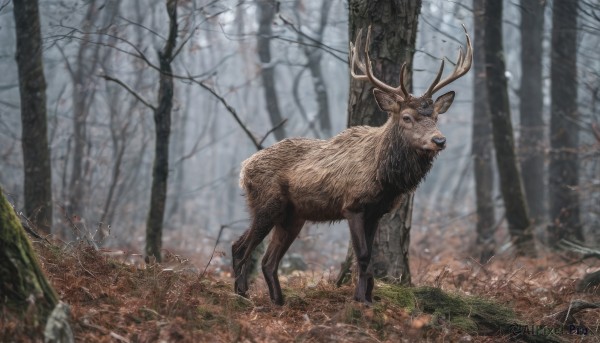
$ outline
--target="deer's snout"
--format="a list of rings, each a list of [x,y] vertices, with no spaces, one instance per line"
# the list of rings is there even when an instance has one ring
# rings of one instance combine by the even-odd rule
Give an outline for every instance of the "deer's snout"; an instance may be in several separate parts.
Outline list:
[[[446,139],[444,136],[436,136],[432,138],[432,140],[436,145],[438,148],[442,149],[445,147]]]

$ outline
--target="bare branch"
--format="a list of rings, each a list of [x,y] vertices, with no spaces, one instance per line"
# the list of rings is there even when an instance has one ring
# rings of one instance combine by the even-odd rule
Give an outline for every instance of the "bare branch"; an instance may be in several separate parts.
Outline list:
[[[593,257],[600,258],[600,249],[589,248],[585,246],[580,242],[566,239],[562,239],[558,244],[558,246],[582,255],[584,259]]]
[[[165,37],[159,33],[144,25],[131,20],[119,15],[118,18],[125,21],[130,24],[137,26],[149,32],[162,39],[162,40],[166,40],[166,37]]]
[[[0,5],[0,13],[11,1],[12,0],[7,0],[7,1]]]
[[[269,134],[273,132],[282,126],[287,122],[287,118],[284,118],[282,121],[273,127],[268,131],[267,131],[263,137],[260,141],[259,143],[261,146],[264,141],[265,141]]]
[[[229,226],[226,225],[221,225],[221,226],[218,233],[217,238],[214,245],[213,250],[210,256],[209,260],[204,269],[202,273],[200,274],[199,279],[202,279],[204,276],[214,256],[216,249],[217,246],[220,240],[223,230]]]
[[[267,38],[275,39],[295,44],[302,46],[306,46],[321,49],[325,52],[341,62],[348,65],[347,59],[340,57],[337,53],[344,55],[348,54],[346,51],[340,50],[330,46],[326,45],[321,42],[313,44],[283,37],[279,35],[272,35]],[[220,25],[221,32],[227,39],[232,40],[240,40],[245,39],[246,36],[249,36],[249,34],[233,34],[226,32],[222,25]],[[293,27],[294,31],[298,30],[297,28]],[[282,17],[282,19],[285,24],[285,21]],[[234,38],[239,37],[241,38]]]
[[[198,29],[198,27],[197,27],[189,33],[187,37],[183,39],[183,41],[173,54],[172,59],[173,60],[175,59],[182,50],[183,48],[187,43],[193,36],[194,34]]]
[[[139,93],[132,89],[126,84],[120,80],[109,76],[107,75],[98,75],[108,81],[111,81],[116,83],[123,87],[126,90],[141,102],[148,107],[153,110],[156,111],[157,108],[148,101],[142,97]]]
[[[199,276],[199,279],[202,279],[206,273],[207,269],[212,261],[213,258],[217,247],[220,241],[220,239],[225,228],[231,228],[231,226],[237,223],[243,222],[246,221],[245,219],[243,220],[239,220],[232,222],[228,224],[221,225],[215,243],[213,247],[213,250],[210,257],[208,262],[205,267],[203,271]]]
[[[220,101],[225,107],[233,116],[236,121],[240,126],[253,143],[257,150],[261,150],[264,148],[261,144],[254,136],[249,130],[242,122],[236,110],[232,106],[228,104],[226,100],[221,96],[211,87],[207,85],[204,82],[191,78],[189,80],[194,83],[198,85],[208,91]]]
[[[71,33],[66,35],[53,35],[46,38],[57,38],[62,39],[64,38],[77,39],[94,44],[97,44],[114,48],[133,56],[141,59],[151,67],[154,69],[159,70],[160,68],[151,63],[144,53],[133,43],[119,36],[111,34],[104,32],[88,32],[80,30],[74,27],[70,27],[62,24],[58,25],[58,26],[63,28],[70,29]],[[134,49],[137,54],[121,49],[106,43],[93,41],[83,38],[75,36],[71,34],[76,33],[84,36],[95,35],[103,35],[118,41],[122,42],[127,45]]]
[[[63,48],[58,44],[55,45],[65,61],[66,66],[70,76],[72,77],[70,78],[74,78],[74,71],[67,57],[64,52]]]
[[[564,310],[549,316],[551,318],[559,322],[562,322],[563,325],[575,323],[576,321],[573,315],[581,311],[588,309],[600,309],[600,303],[591,303],[580,299],[571,301],[568,308]]]
[[[181,80],[189,81],[191,79],[203,78],[214,73],[215,70],[236,54],[232,53],[220,59],[217,64],[207,71],[196,75],[189,75],[185,76],[167,72],[161,70],[159,66],[152,63],[148,57],[133,43],[124,38],[104,32],[88,32],[79,30],[79,29],[63,25],[57,25],[60,27],[72,30],[68,34],[64,34],[48,36],[44,39],[72,39],[79,40],[86,43],[93,44],[110,48],[126,54],[133,57],[140,59],[150,67],[162,74]],[[100,36],[104,35],[116,41],[122,42],[135,50],[135,52],[128,51],[122,48],[100,41],[94,41],[74,35],[74,33],[85,36],[97,35]],[[171,60],[175,58],[183,46],[193,35],[191,34],[178,49],[173,54]]]

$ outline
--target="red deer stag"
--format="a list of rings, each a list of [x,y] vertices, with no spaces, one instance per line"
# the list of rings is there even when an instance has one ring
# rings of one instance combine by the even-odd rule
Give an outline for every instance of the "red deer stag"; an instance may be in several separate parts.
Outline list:
[[[242,163],[240,185],[245,191],[252,220],[250,228],[232,245],[232,252],[236,294],[245,296],[248,289],[248,273],[247,262],[256,246],[276,227],[262,262],[262,269],[273,304],[282,305],[284,301],[277,274],[280,261],[301,230],[305,221],[324,222],[348,219],[352,243],[358,262],[358,280],[353,299],[371,304],[374,281],[370,262],[373,239],[381,217],[388,212],[401,195],[414,191],[429,171],[437,154],[445,148],[446,139],[437,128],[438,115],[446,112],[453,102],[455,94],[452,90],[432,101],[433,94],[468,72],[472,63],[472,45],[465,28],[467,47],[465,55],[461,49],[453,73],[441,81],[443,62],[434,81],[422,96],[416,98],[405,89],[404,80],[406,63],[402,64],[399,87],[393,87],[376,78],[373,74],[369,53],[371,31],[369,26],[365,47],[365,62],[359,60],[357,48],[361,46],[361,32],[359,31],[355,45],[350,44],[351,76],[358,80],[369,80],[375,86],[373,93],[380,109],[389,114],[387,122],[382,127],[357,126],[349,128],[329,140],[299,138],[287,139],[256,153]],[[363,74],[355,74],[356,66]]]

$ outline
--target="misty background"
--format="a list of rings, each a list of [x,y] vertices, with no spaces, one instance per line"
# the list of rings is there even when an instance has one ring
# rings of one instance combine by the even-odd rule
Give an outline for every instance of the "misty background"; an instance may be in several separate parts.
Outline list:
[[[266,109],[261,72],[266,67],[275,66],[275,88],[282,117],[288,119],[283,128],[288,137],[309,137],[327,139],[346,128],[349,78],[348,53],[348,2],[337,0],[281,1],[272,28],[270,65],[261,64],[257,50],[258,19],[255,1],[179,1],[179,42],[189,39],[172,63],[175,78],[168,191],[162,248],[202,261],[208,260],[221,226],[226,225],[218,249],[227,252],[222,261],[226,263],[231,244],[246,229],[248,215],[238,181],[241,162],[257,150],[222,103],[213,94],[184,78],[191,75],[204,80],[237,111],[245,126],[260,140],[273,126]],[[73,234],[64,214],[71,204],[75,181],[82,190],[73,219],[93,233],[110,230],[104,246],[143,251],[152,173],[154,134],[153,112],[119,85],[105,80],[103,75],[119,78],[150,102],[156,102],[158,71],[148,64],[158,65],[157,51],[164,44],[169,26],[163,1],[40,1],[47,96],[49,142],[51,151],[55,233],[67,241]],[[458,92],[452,108],[440,118],[439,128],[447,138],[448,148],[439,155],[430,174],[415,194],[412,232],[433,232],[456,224],[474,231],[475,201],[471,147],[473,77],[472,72],[446,88]],[[585,16],[585,10],[597,5],[582,0],[578,25],[577,58],[581,122],[580,143],[583,148],[580,170],[582,223],[590,241],[600,242],[600,196],[591,190],[600,183],[599,158],[585,158],[585,147],[595,142],[588,125],[599,122],[600,29],[593,16]],[[18,210],[23,204],[23,168],[18,78],[15,60],[15,26],[9,2],[1,0],[0,25],[0,184]],[[413,93],[421,95],[431,82],[444,56],[454,61],[459,47],[465,44],[461,23],[472,36],[473,14],[470,6],[453,1],[423,1],[414,61]],[[307,224],[292,249],[313,251],[305,258],[311,269],[336,268],[345,256],[349,237],[346,222],[330,224]],[[505,0],[504,39],[511,110],[516,137],[519,133],[519,101],[520,73],[520,9],[517,3]],[[545,122],[549,122],[551,6],[546,6],[543,67]],[[74,129],[75,112],[84,128],[85,142],[80,167],[81,177],[74,181]],[[324,128],[319,114],[319,93],[327,95],[330,128]],[[316,87],[309,63],[320,63],[325,87]],[[498,220],[502,218],[502,202],[497,185],[494,196]],[[265,147],[276,142],[274,134],[266,136]],[[324,12],[322,1],[330,1],[330,8]],[[535,223],[540,229],[548,223]]]

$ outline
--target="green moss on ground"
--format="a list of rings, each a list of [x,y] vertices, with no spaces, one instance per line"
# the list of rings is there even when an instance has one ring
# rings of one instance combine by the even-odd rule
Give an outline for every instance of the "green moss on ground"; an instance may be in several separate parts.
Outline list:
[[[510,308],[492,301],[478,297],[447,293],[438,288],[430,287],[420,287],[412,288],[399,285],[383,284],[378,284],[375,294],[384,300],[409,311],[417,311],[433,315],[433,323],[440,322],[449,323],[454,327],[469,333],[482,335],[508,333],[511,326],[518,322],[515,314]]]

